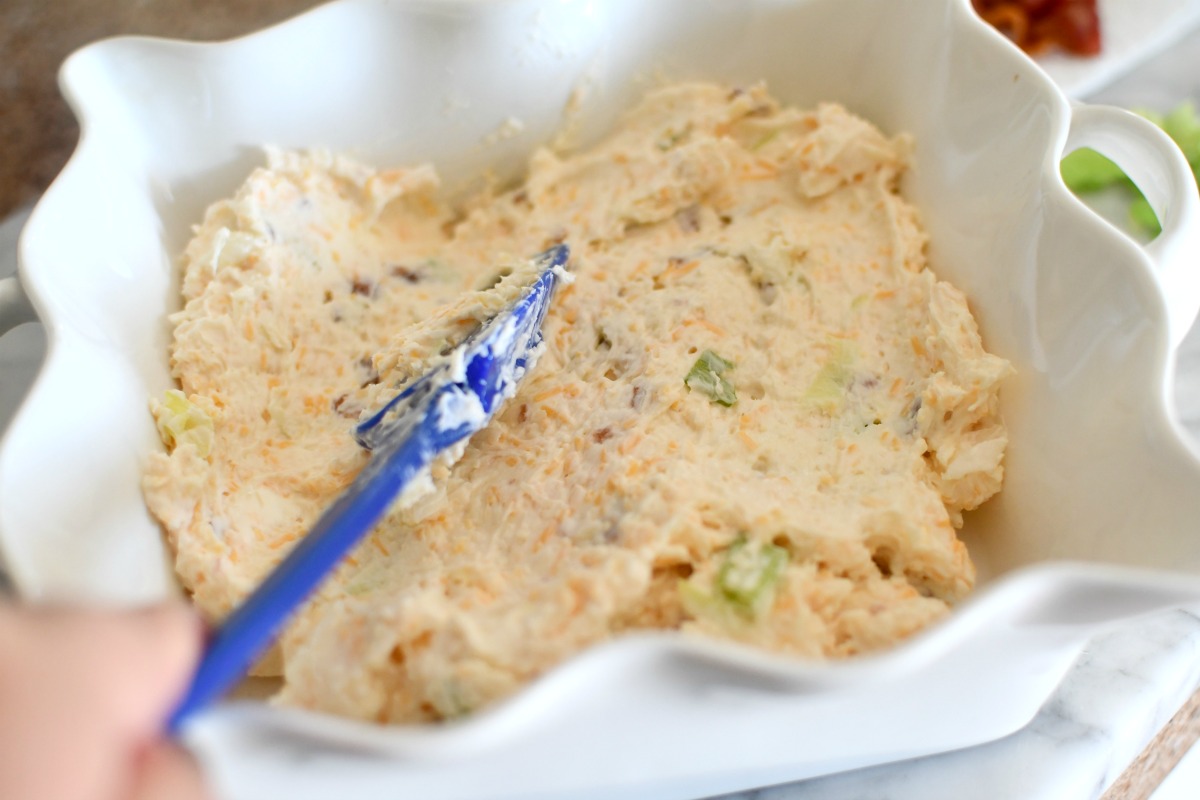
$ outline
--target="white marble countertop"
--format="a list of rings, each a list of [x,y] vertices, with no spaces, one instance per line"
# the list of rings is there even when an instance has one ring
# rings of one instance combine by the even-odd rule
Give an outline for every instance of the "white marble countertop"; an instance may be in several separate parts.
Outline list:
[[[970,798],[989,800],[1082,800],[1099,797],[1200,685],[1200,608],[1159,614],[1116,629],[1094,639],[1040,714],[1025,729],[998,741],[960,751],[725,797],[729,800],[930,800]],[[1091,101],[1167,110],[1187,98],[1200,101],[1200,36],[1192,34],[1092,97]],[[3,431],[35,374],[45,348],[45,336],[39,325],[25,325],[0,339],[0,426]],[[1178,355],[1177,405],[1188,431],[1200,441],[1200,325],[1186,339]],[[15,270],[15,241],[27,211],[0,222],[0,277]]]

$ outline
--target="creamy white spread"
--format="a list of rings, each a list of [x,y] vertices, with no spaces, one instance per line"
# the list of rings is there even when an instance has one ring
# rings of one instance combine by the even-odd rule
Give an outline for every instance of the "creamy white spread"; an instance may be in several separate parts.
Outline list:
[[[597,147],[574,155],[538,150],[522,185],[446,205],[431,167],[377,171],[330,153],[272,152],[232,198],[212,206],[183,257],[183,309],[175,315],[171,363],[181,390],[152,404],[168,451],[149,458],[145,494],[173,546],[179,576],[206,614],[219,619],[246,595],[361,469],[368,457],[351,435],[355,425],[521,291],[530,255],[563,240],[571,246],[573,283],[560,286],[546,321],[542,359],[455,465],[435,464],[425,496],[391,511],[292,624],[262,671],[284,676],[280,701],[381,722],[431,720],[464,714],[502,697],[581,649],[631,629],[658,628],[728,638],[809,658],[844,657],[889,646],[938,619],[973,587],[974,568],[955,532],[963,515],[1000,489],[1006,440],[996,392],[1010,365],[984,350],[964,295],[929,271],[918,213],[897,192],[911,146],[833,104],[806,111],[781,107],[763,90],[688,83],[654,91]]]

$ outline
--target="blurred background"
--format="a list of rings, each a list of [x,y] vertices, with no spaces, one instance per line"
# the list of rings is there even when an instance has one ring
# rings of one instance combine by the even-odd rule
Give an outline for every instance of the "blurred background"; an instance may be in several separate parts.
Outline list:
[[[78,125],[58,90],[56,78],[59,65],[74,50],[94,40],[116,35],[148,35],[211,41],[232,38],[271,25],[319,4],[319,0],[0,0],[0,220],[37,198],[58,173],[71,154],[79,134]]]

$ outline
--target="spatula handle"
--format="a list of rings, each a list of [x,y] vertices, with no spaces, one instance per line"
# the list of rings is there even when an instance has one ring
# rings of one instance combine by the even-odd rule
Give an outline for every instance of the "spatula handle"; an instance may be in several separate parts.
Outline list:
[[[250,667],[265,652],[298,605],[304,602],[341,560],[383,516],[411,479],[428,466],[436,451],[422,424],[390,454],[379,453],[354,483],[322,516],[311,530],[263,582],[214,632],[185,696],[169,719],[168,732],[177,733],[190,715],[219,698],[244,676]]]

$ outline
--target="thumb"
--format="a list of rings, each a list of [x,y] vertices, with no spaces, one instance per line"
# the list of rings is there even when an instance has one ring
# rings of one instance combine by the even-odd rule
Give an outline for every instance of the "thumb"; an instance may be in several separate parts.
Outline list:
[[[0,797],[74,798],[111,796],[130,784],[130,754],[159,739],[164,723],[187,682],[200,649],[203,629],[197,617],[182,606],[161,606],[138,612],[14,608],[0,603]]]
[[[30,654],[41,674],[70,673],[62,675],[60,685],[73,694],[78,693],[76,708],[92,708],[99,719],[107,719],[115,734],[155,735],[177,699],[181,696],[199,655],[203,635],[201,622],[193,612],[179,604],[165,604],[134,611],[89,611],[41,610],[24,617],[30,629],[30,640],[37,643]]]

